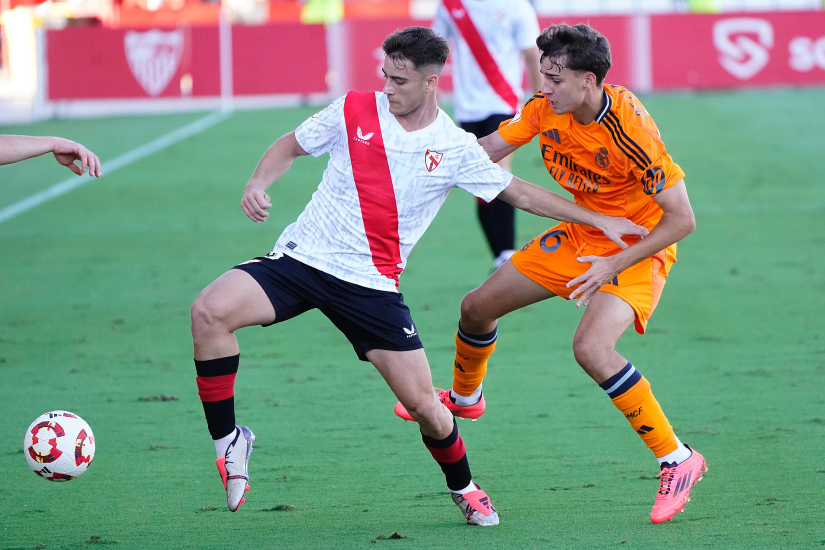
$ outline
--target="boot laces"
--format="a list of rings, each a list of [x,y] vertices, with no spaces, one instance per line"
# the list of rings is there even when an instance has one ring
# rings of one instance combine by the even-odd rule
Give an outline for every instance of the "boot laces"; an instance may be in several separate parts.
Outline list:
[[[657,476],[661,478],[660,482],[659,495],[667,495],[670,493],[676,471],[676,467],[671,468],[663,468]]]

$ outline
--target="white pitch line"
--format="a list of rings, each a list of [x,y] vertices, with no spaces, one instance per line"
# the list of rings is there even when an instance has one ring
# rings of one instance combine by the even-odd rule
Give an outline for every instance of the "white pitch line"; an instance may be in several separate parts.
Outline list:
[[[102,164],[101,169],[105,176],[109,174],[206,130],[227,118],[227,114],[220,112],[215,112],[173,131]],[[85,174],[82,176],[73,176],[27,198],[0,210],[0,224],[12,218],[95,180]]]

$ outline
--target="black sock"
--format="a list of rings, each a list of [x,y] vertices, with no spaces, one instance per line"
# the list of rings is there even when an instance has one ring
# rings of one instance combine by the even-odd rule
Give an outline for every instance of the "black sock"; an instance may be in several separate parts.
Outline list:
[[[234,431],[235,427],[234,398],[234,383],[239,364],[239,355],[203,361],[195,360],[197,375],[196,379],[209,431],[214,440],[221,439]]]
[[[462,439],[459,435],[457,425],[454,420],[453,432],[443,440],[437,440],[422,434],[422,440],[438,463],[445,475],[448,488],[452,491],[459,491],[466,488],[472,482],[472,476],[466,454],[466,450]]]
[[[515,208],[508,203],[499,199],[494,199],[490,204],[479,200],[477,209],[479,221],[483,229],[494,258],[498,258],[501,253],[506,250],[513,250],[515,246]]]

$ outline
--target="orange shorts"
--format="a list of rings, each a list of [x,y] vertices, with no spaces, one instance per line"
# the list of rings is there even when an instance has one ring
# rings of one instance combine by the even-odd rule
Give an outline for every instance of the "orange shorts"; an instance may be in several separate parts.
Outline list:
[[[592,255],[609,256],[621,251],[617,246],[608,247],[577,242],[576,229],[569,224],[562,223],[546,231],[528,243],[513,255],[511,259],[515,267],[523,274],[557,295],[567,299],[576,287],[569,288],[565,286],[569,281],[584,273],[590,268],[590,264],[577,262],[578,257]],[[648,319],[652,314],[660,298],[665,282],[666,251],[662,251],[656,255],[630,267],[616,276],[612,281],[601,288],[600,292],[607,292],[618,296],[632,307],[636,315],[635,326],[637,333],[644,334]],[[675,260],[675,249],[671,263]]]

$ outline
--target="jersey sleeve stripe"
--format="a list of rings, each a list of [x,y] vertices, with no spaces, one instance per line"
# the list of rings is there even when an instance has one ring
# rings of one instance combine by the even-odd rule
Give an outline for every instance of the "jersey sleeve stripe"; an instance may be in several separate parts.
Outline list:
[[[614,126],[615,123],[609,117],[605,117],[603,121],[610,133],[613,140],[622,152],[638,166],[640,170],[644,171],[647,167],[641,163],[639,157],[629,150],[619,134],[617,129]]]
[[[622,127],[619,119],[615,113],[609,112],[606,116],[612,119],[615,123],[618,129],[625,141],[633,149],[646,161],[645,164],[650,166],[651,162],[649,157],[643,149],[634,141],[626,134]]]

